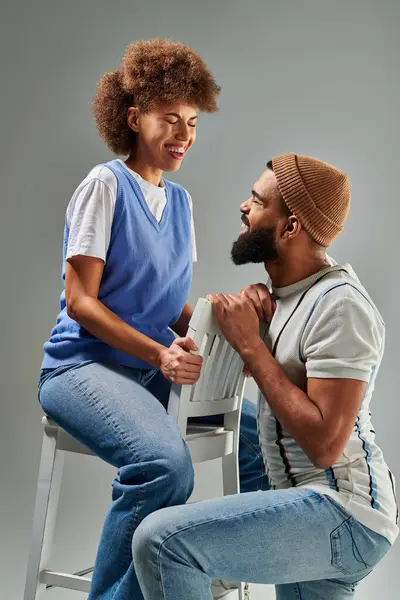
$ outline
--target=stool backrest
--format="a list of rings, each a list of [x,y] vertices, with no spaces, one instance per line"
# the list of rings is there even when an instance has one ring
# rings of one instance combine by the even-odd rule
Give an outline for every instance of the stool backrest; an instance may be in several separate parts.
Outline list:
[[[201,297],[197,303],[189,325],[188,334],[194,341],[199,349],[198,354],[203,357],[201,376],[195,385],[172,386],[168,412],[177,419],[179,425],[183,428],[188,417],[224,414],[237,410],[241,402],[246,378],[243,372],[243,361],[237,352],[231,347],[222,334],[213,314],[211,303]]]
[[[209,302],[201,298],[197,304],[189,326],[188,336],[192,337],[199,349],[199,353],[203,358],[201,377],[195,385],[189,386],[190,396],[190,401],[197,402],[206,400],[215,401],[236,396],[241,385],[245,379],[243,372],[243,362],[239,355],[226,340],[218,327]]]

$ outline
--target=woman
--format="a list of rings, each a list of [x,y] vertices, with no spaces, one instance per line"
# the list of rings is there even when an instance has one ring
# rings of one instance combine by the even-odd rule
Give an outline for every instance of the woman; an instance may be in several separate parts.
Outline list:
[[[175,422],[166,413],[171,382],[193,385],[200,375],[201,358],[190,353],[196,347],[186,334],[192,310],[186,302],[192,278],[192,261],[196,260],[196,253],[191,198],[182,187],[163,178],[163,171],[177,171],[196,138],[197,111],[214,112],[220,89],[200,57],[185,45],[165,40],[152,40],[130,44],[118,69],[102,76],[94,102],[94,113],[101,137],[115,154],[129,157],[124,161],[117,159],[95,167],[78,187],[67,208],[64,236],[63,276],[65,288],[61,296],[61,311],[49,340],[45,344],[39,391],[40,402],[48,415],[100,457],[118,468],[118,475],[113,483],[112,503],[102,532],[89,600],[118,600],[142,597],[132,563],[131,543],[134,531],[146,515],[162,507],[186,503],[193,489],[193,470],[189,453]],[[242,491],[266,488],[268,484],[264,469],[255,426],[255,409],[247,401],[243,408],[240,451]],[[180,337],[175,340],[171,329]]]

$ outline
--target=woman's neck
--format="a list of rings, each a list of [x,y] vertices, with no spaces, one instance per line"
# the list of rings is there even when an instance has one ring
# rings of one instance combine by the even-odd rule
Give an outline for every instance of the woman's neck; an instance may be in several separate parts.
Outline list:
[[[131,154],[125,162],[126,166],[131,169],[140,175],[143,179],[152,184],[156,186],[161,186],[162,178],[162,170],[161,170],[146,163],[139,157]]]

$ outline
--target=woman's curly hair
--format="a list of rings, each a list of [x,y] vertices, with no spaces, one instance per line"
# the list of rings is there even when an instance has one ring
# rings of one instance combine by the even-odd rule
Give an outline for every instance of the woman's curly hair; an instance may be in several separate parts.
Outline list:
[[[177,101],[183,101],[197,106],[201,112],[217,112],[216,98],[221,90],[201,57],[185,44],[161,39],[134,42],[128,46],[118,70],[105,73],[99,82],[92,106],[100,136],[111,150],[117,155],[128,155],[135,144],[135,134],[127,124],[127,114],[129,106],[136,106],[145,112],[163,104],[171,104]]]

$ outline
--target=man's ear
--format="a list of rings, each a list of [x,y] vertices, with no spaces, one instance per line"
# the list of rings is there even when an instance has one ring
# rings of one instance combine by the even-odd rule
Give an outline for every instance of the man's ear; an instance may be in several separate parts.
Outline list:
[[[140,117],[139,109],[136,107],[129,107],[128,112],[127,121],[129,126],[134,132],[138,133],[139,129],[139,115]]]
[[[284,232],[284,237],[294,237],[298,235],[302,228],[301,224],[297,217],[295,215],[291,215],[287,220],[286,226]]]

